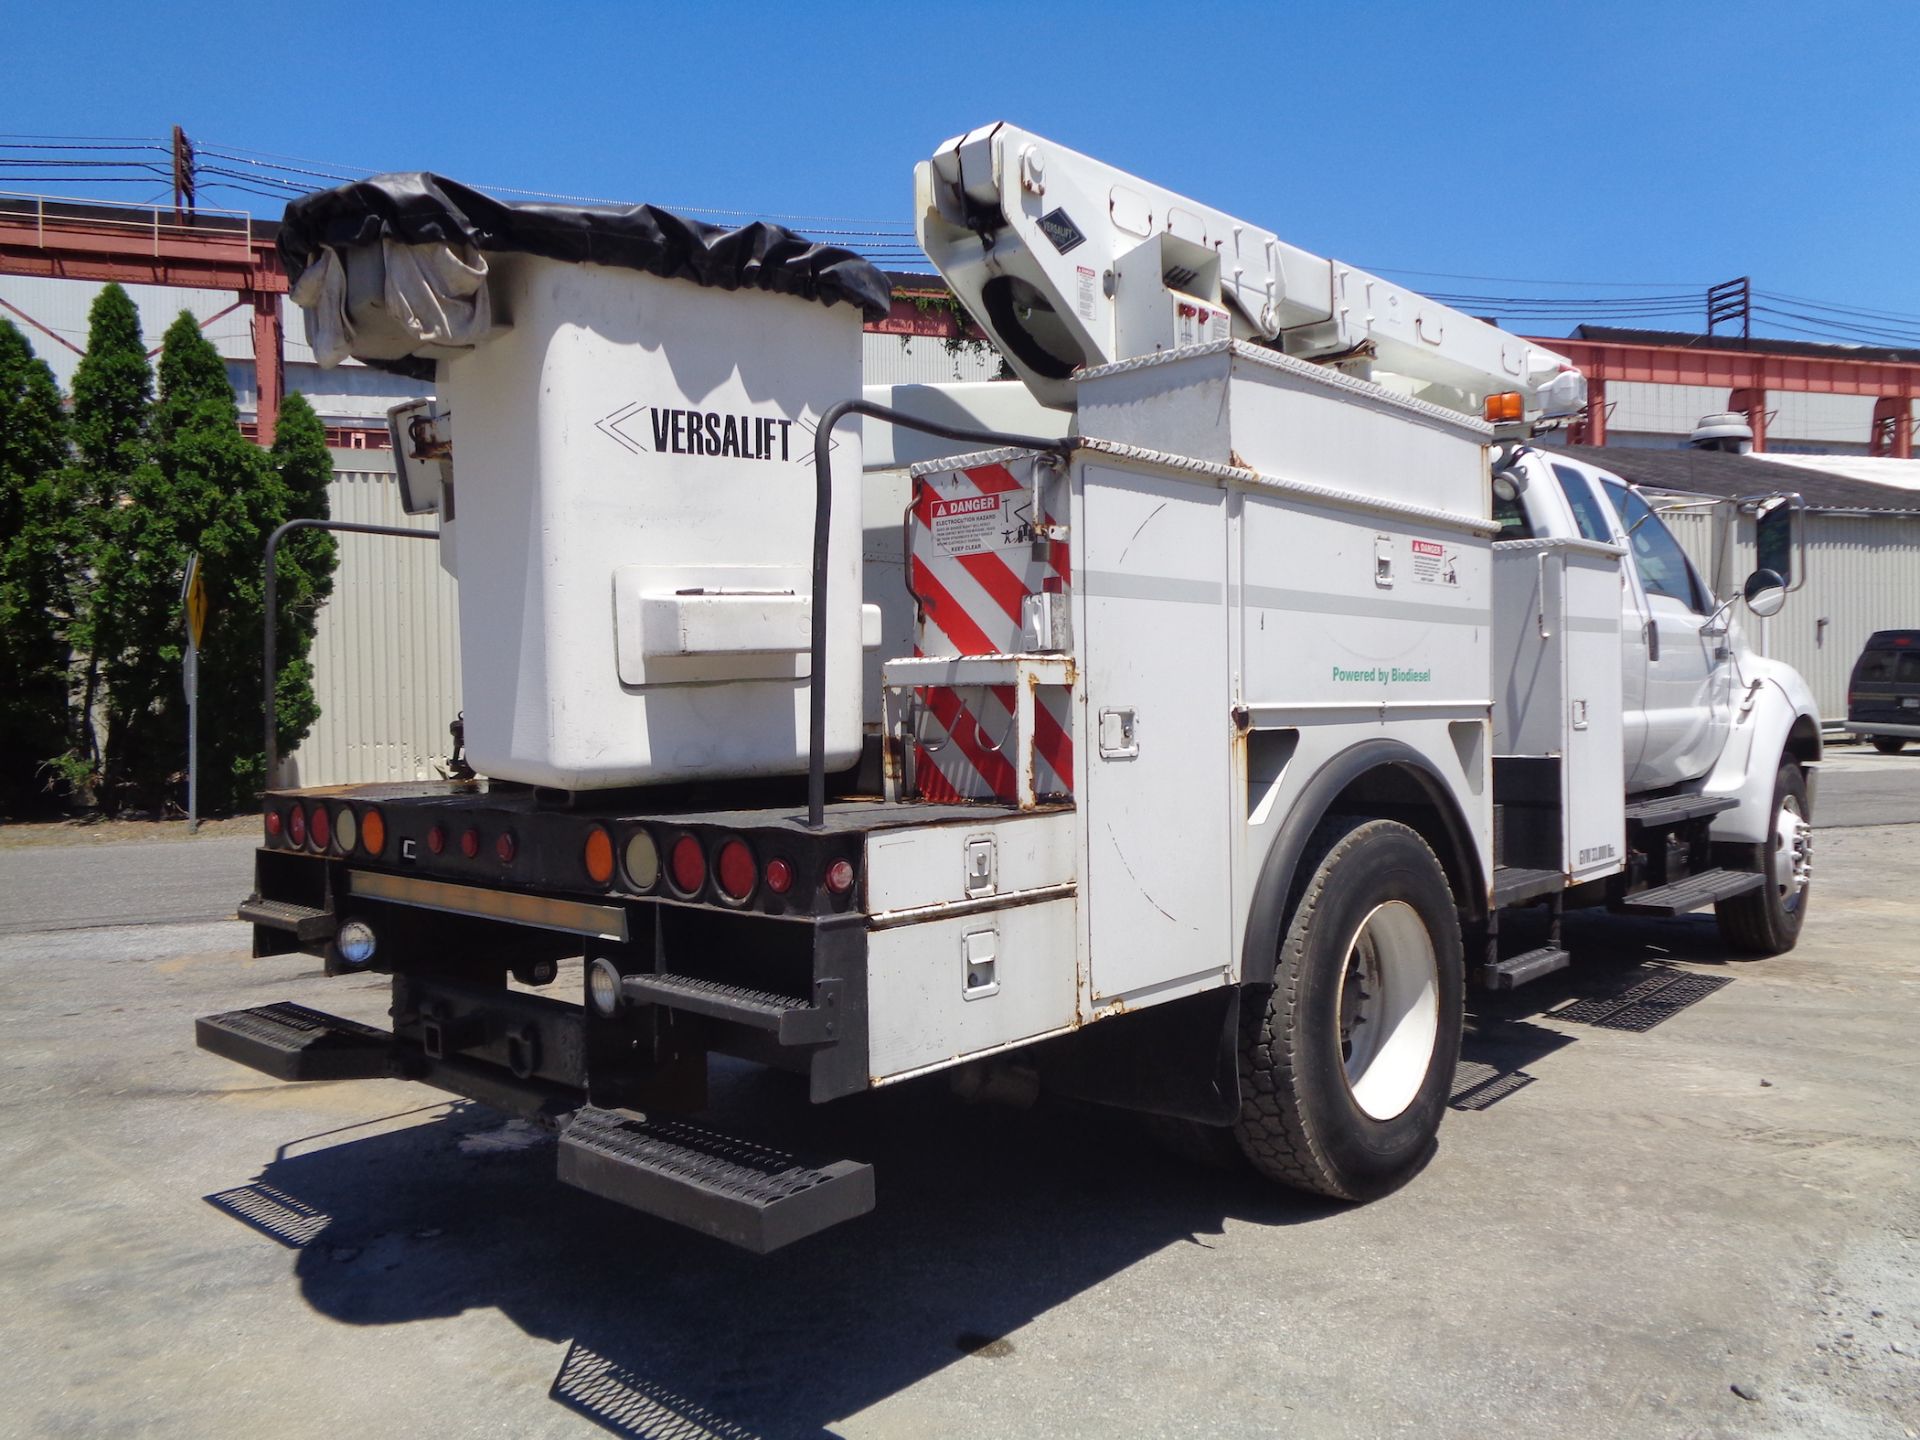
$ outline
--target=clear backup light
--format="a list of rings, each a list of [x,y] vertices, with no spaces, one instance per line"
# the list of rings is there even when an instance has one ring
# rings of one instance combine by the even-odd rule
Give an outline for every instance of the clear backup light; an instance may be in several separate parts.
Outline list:
[[[359,829],[355,815],[351,808],[343,806],[334,813],[333,828],[341,853],[351,853],[358,843]]]
[[[621,977],[618,968],[609,960],[603,957],[596,959],[589,965],[587,975],[589,998],[595,1010],[603,1016],[610,1017],[616,1013],[621,1003]]]
[[[373,959],[377,948],[377,938],[372,927],[365,922],[357,919],[351,919],[341,924],[335,938],[335,948],[341,960],[349,965],[360,966],[367,964]]]
[[[635,890],[650,891],[658,882],[660,871],[660,855],[658,847],[650,832],[643,829],[633,833],[626,842],[624,857],[628,882]]]

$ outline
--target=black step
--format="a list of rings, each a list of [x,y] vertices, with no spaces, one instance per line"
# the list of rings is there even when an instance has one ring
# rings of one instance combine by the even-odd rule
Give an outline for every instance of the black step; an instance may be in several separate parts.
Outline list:
[[[283,901],[261,899],[255,895],[238,906],[237,915],[240,920],[291,934],[303,945],[331,938],[337,929],[337,917],[330,911]]]
[[[1570,964],[1571,957],[1567,951],[1551,946],[1545,946],[1487,964],[1482,969],[1482,982],[1490,990],[1509,990],[1565,968]]]
[[[1494,902],[1497,907],[1515,903],[1564,889],[1565,881],[1560,872],[1548,869],[1532,869],[1510,866],[1496,867],[1494,875]]]
[[[829,1043],[836,1037],[834,986],[829,982],[820,985],[824,1005],[815,1005],[801,999],[686,975],[641,973],[623,977],[622,996],[631,1003],[660,1004],[679,1011],[707,1016],[773,1032],[781,1045],[799,1046]]]
[[[1669,917],[1691,912],[1747,892],[1763,884],[1765,877],[1758,873],[1717,869],[1700,873],[1658,888],[1635,893],[1609,907],[1618,913]]]
[[[873,1210],[875,1200],[873,1169],[867,1164],[842,1160],[814,1169],[783,1153],[674,1121],[638,1119],[591,1107],[579,1111],[559,1141],[558,1174],[560,1181],[761,1254]]]
[[[290,1001],[198,1018],[195,1037],[200,1048],[286,1081],[342,1080],[383,1077],[389,1073],[390,1034],[349,1019],[328,1015]]]
[[[1717,814],[1736,807],[1739,802],[1736,797],[1683,794],[1629,800],[1624,808],[1628,823],[1648,827],[1666,827]]]

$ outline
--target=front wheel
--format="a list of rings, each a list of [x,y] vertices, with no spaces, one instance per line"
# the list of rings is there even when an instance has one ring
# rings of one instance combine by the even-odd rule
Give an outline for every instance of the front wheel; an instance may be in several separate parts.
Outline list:
[[[1308,850],[1311,876],[1300,896],[1275,965],[1272,992],[1264,1006],[1244,1006],[1240,1054],[1241,1110],[1233,1132],[1248,1160],[1265,1175],[1295,1187],[1347,1200],[1369,1200],[1400,1187],[1432,1156],[1457,1063],[1463,1016],[1462,942],[1454,900],[1439,861],[1417,831],[1396,822],[1345,817],[1324,821]]]
[[[1762,848],[1762,886],[1716,905],[1715,909],[1722,940],[1735,951],[1763,957],[1781,954],[1793,948],[1804,922],[1810,890],[1813,839],[1805,773],[1797,762],[1787,758],[1777,772],[1773,803],[1774,821],[1771,835]]]
[[[1876,736],[1871,739],[1872,747],[1878,752],[1884,755],[1895,755],[1901,752],[1905,744],[1905,737],[1897,736]]]

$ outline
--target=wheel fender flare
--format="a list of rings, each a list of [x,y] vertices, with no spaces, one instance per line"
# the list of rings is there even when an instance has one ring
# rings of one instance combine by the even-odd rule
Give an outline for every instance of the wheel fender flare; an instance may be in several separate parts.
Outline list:
[[[1813,797],[1814,769],[1821,755],[1820,724],[1811,704],[1799,700],[1771,676],[1764,678],[1752,696],[1753,703],[1737,725],[1735,739],[1723,748],[1719,761],[1703,788],[1707,795],[1735,797],[1739,805],[1714,817],[1710,830],[1712,840],[1723,843],[1758,844],[1768,841],[1774,824],[1773,801],[1776,774],[1783,759],[1793,756],[1808,766],[1810,801]]]
[[[1248,977],[1261,976],[1276,956],[1309,839],[1343,792],[1368,773],[1392,767],[1410,773],[1437,815],[1445,841],[1434,846],[1461,910],[1473,917],[1484,915],[1488,900],[1487,881],[1471,840],[1471,830],[1439,770],[1421,753],[1399,740],[1378,738],[1363,741],[1339,753],[1320,768],[1292,805],[1264,857],[1249,905],[1241,968],[1241,988],[1266,987],[1268,981]],[[1427,836],[1431,844],[1441,837]]]

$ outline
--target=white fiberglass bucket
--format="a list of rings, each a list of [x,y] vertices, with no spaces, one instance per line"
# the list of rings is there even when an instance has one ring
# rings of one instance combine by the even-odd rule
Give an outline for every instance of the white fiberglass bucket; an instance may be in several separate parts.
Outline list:
[[[860,395],[860,310],[752,290],[730,292],[628,270],[510,255],[495,257],[491,282],[496,327],[485,341],[440,363],[439,400],[453,433],[455,483],[446,523],[448,557],[457,563],[467,757],[482,775],[573,790],[806,771],[814,427],[829,405]],[[834,434],[827,741],[829,768],[851,764],[861,745],[860,426],[851,420]]]

